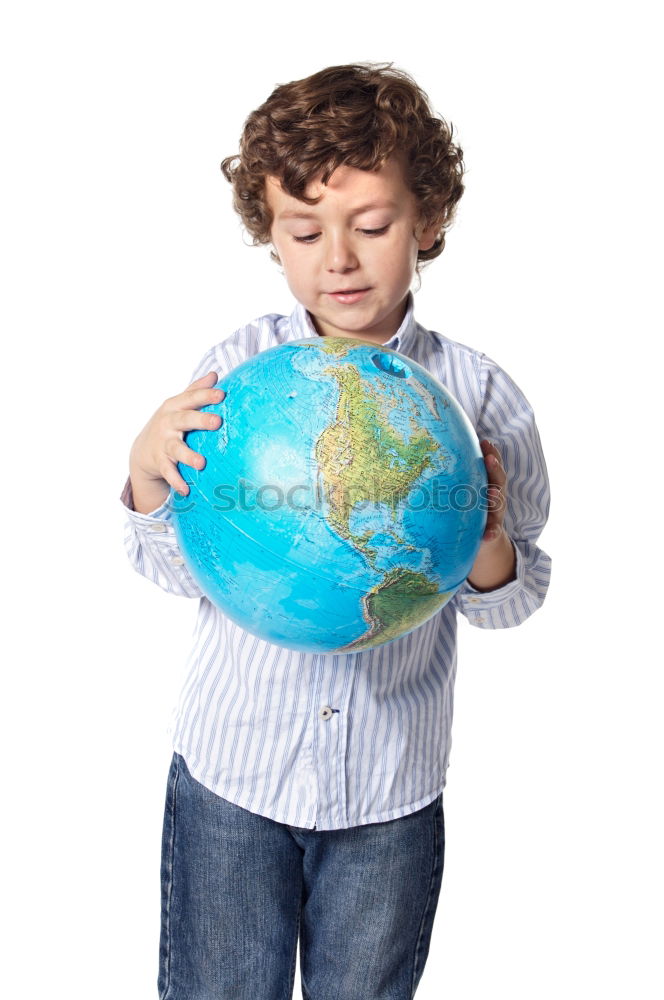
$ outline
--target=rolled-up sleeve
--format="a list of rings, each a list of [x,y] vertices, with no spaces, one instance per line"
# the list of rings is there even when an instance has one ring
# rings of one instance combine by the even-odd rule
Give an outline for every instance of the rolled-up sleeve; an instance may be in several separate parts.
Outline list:
[[[126,513],[124,544],[130,563],[137,572],[168,592],[178,596],[194,598],[203,596],[202,592],[187,569],[178,544],[171,518],[168,499],[160,507],[149,513],[143,514],[134,510],[131,481],[128,477],[120,497]]]
[[[482,628],[505,628],[519,625],[543,604],[549,584],[552,559],[536,544],[549,516],[550,492],[547,471],[539,434],[531,406],[514,381],[492,360],[482,355],[479,377],[482,401],[476,428],[479,439],[488,438],[500,451],[506,474],[506,508],[504,526],[514,545],[516,558],[515,578],[504,585],[491,591],[478,591],[466,580],[453,599],[457,608],[472,625]]]
[[[171,517],[170,495],[158,509],[145,514],[137,512],[134,508],[131,481],[128,477],[120,496],[126,515],[124,542],[129,561],[136,571],[166,591],[175,595],[193,598],[202,597],[202,592],[188,570],[179,547]],[[220,362],[216,347],[212,348],[203,357],[191,375],[189,384],[213,370],[221,377],[224,367]]]

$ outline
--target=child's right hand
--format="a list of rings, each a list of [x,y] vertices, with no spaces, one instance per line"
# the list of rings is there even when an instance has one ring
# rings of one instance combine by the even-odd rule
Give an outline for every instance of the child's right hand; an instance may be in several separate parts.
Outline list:
[[[184,444],[184,432],[193,429],[217,430],[222,419],[214,413],[200,413],[199,407],[224,400],[225,394],[223,390],[213,388],[218,378],[217,372],[212,371],[193,382],[182,393],[167,399],[156,411],[134,441],[130,454],[130,476],[135,510],[144,513],[150,512],[163,504],[171,486],[185,497],[189,492],[189,487],[178,473],[177,466],[178,461],[200,471],[205,465],[204,457]]]

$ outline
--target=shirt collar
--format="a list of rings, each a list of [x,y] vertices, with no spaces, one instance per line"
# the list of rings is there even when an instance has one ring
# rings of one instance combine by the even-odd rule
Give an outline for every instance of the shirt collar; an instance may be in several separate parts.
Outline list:
[[[414,316],[414,299],[413,292],[408,292],[406,312],[399,329],[382,345],[390,349],[407,355],[412,347],[416,332],[417,325]],[[309,313],[301,303],[298,301],[290,317],[290,326],[291,336],[289,340],[309,339],[321,336],[316,329]]]

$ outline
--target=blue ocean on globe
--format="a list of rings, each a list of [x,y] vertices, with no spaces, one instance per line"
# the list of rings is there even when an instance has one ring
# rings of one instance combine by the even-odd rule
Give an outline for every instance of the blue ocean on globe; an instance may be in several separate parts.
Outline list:
[[[311,652],[358,652],[398,639],[431,618],[448,602],[472,569],[486,522],[486,469],[477,436],[465,412],[445,387],[425,369],[407,357],[382,346],[350,338],[320,337],[281,344],[253,356],[217,381],[226,398],[201,410],[221,415],[219,430],[189,430],[185,443],[207,459],[202,471],[179,463],[178,470],[191,489],[185,498],[171,490],[169,502],[177,540],[189,571],[205,595],[230,619],[256,636],[287,648]]]

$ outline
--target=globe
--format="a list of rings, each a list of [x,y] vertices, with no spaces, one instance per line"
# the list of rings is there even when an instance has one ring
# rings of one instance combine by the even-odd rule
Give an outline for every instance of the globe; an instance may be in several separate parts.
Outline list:
[[[201,407],[222,417],[219,430],[189,430],[183,440],[206,459],[202,471],[180,463],[177,468],[190,489],[186,498],[171,490],[169,501],[175,532],[186,566],[204,594],[231,620],[259,638],[295,650],[311,652],[361,652],[405,636],[437,613],[452,597],[472,569],[486,522],[486,471],[480,445],[469,418],[448,390],[420,364],[386,347],[351,338],[327,336],[285,343],[250,357],[216,383],[226,394],[222,402]]]

